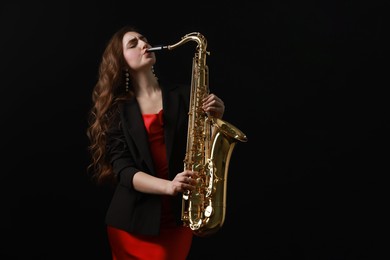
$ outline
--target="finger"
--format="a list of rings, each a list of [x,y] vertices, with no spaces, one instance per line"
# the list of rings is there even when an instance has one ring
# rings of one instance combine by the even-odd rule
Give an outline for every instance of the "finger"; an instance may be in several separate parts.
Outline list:
[[[186,177],[184,181],[184,183],[190,186],[194,185],[193,184],[194,180],[192,177]]]
[[[183,183],[187,184],[190,184],[192,179],[190,178],[192,177],[187,177],[189,176],[185,177],[184,176]]]
[[[208,103],[216,99],[218,97],[213,94],[210,94],[206,96],[203,100],[204,103]]]

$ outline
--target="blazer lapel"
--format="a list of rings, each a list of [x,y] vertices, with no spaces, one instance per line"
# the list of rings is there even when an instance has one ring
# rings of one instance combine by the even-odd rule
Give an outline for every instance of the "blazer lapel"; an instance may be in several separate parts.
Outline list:
[[[167,88],[163,88],[163,106],[164,114],[163,112],[164,119],[165,141],[166,143],[167,159],[169,163],[172,151],[173,142],[177,124],[178,118],[178,114],[177,112],[179,108],[179,97],[178,93]]]
[[[144,126],[144,122],[142,116],[139,106],[135,98],[125,104],[125,109],[124,107],[126,124],[132,138],[137,148],[140,153],[141,157],[145,162],[151,173],[155,174],[154,168],[146,130]]]

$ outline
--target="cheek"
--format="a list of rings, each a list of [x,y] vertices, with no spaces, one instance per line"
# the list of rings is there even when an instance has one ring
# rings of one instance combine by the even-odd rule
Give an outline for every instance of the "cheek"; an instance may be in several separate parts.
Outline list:
[[[128,52],[124,54],[124,57],[127,63],[131,68],[133,64],[136,64],[138,58],[136,57],[138,57],[135,53],[129,52]]]

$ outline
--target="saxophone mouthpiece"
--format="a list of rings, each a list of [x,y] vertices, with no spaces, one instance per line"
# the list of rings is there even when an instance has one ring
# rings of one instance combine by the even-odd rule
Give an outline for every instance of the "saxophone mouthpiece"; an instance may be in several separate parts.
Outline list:
[[[168,46],[160,45],[162,46],[158,46],[152,47],[146,50],[146,52],[154,52],[164,50],[168,50]]]

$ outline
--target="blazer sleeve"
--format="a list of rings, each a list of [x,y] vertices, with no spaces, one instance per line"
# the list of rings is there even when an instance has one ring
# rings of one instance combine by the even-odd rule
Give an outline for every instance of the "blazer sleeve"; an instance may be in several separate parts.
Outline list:
[[[120,120],[120,116],[118,114],[117,120],[112,126],[107,134],[108,138],[107,146],[106,148],[109,160],[113,168],[114,173],[117,179],[119,184],[128,188],[134,189],[133,184],[133,177],[139,170],[135,165],[134,160],[128,148],[126,140],[122,129]]]

